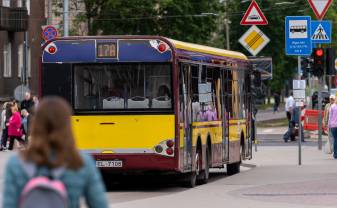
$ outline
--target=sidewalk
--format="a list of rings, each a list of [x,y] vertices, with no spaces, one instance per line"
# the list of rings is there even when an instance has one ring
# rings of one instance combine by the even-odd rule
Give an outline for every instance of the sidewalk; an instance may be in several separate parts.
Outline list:
[[[258,122],[272,120],[281,119],[286,118],[286,114],[284,110],[284,108],[279,108],[279,110],[274,113],[272,108],[269,108],[265,110],[258,110],[257,114],[256,115],[256,119]]]
[[[314,147],[304,147],[302,166],[297,166],[297,156],[298,152],[296,147],[265,147],[259,148],[259,152],[254,152],[253,160],[249,161],[245,161],[245,164],[256,167],[233,176],[221,177],[220,173],[213,173],[209,183],[192,189],[187,189],[159,196],[135,200],[126,201],[119,203],[111,203],[111,207],[118,208],[140,208],[157,207],[159,203],[161,208],[182,207],[194,207],[198,208],[205,207],[221,208],[225,207],[248,208],[313,208],[336,207],[337,201],[337,160],[333,160],[330,155],[326,155]]]
[[[233,192],[230,194],[243,198],[261,202],[263,204],[270,201],[273,205],[269,207],[281,207],[279,205],[284,204],[284,207],[312,207],[310,206],[324,207],[329,206],[336,207],[337,203],[337,160],[332,159],[332,155],[325,154],[321,151],[317,150],[317,147],[302,147],[302,165],[298,167],[298,151],[297,147],[260,147],[258,152],[255,153],[252,161],[247,162],[258,165],[255,169],[243,174],[248,176],[246,179],[241,177],[239,180],[239,175],[232,177],[238,180],[237,184],[243,184],[248,183],[253,187],[240,189]]]

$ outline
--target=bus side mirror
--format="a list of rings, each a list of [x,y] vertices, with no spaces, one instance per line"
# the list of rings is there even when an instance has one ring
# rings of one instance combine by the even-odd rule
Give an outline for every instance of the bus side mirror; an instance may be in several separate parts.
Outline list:
[[[255,87],[261,87],[261,81],[262,83],[261,77],[261,73],[260,73],[256,71],[254,73],[253,71],[254,78],[253,79],[253,83]]]

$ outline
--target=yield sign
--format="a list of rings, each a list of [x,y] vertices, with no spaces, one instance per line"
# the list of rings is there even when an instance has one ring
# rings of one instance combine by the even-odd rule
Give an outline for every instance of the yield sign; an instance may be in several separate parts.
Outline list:
[[[317,19],[322,20],[325,15],[332,2],[332,0],[308,0],[309,3],[315,14],[317,18]]]
[[[267,19],[266,18],[256,2],[253,0],[250,5],[240,23],[242,25],[267,25],[268,23]]]

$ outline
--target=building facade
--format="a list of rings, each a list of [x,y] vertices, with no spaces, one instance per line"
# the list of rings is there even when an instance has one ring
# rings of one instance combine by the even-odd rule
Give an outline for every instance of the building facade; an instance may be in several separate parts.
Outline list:
[[[38,72],[40,63],[40,59],[42,38],[41,36],[42,26],[46,24],[46,15],[45,0],[0,0],[0,101],[10,99],[14,97],[14,89],[21,84],[26,84],[33,94],[38,93]],[[24,44],[25,36],[26,34],[27,45]]]

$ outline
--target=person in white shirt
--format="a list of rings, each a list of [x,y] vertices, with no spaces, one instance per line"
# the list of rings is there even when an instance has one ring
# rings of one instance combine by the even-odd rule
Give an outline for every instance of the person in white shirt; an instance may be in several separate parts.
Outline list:
[[[295,101],[293,97],[293,93],[291,92],[289,97],[288,97],[286,101],[285,106],[286,115],[288,119],[289,122],[291,119],[292,112],[295,105]]]
[[[295,140],[295,135],[292,134],[295,123],[292,121],[293,111],[295,107],[295,101],[293,97],[293,93],[291,92],[289,97],[287,99],[285,104],[285,108],[286,114],[288,121],[288,128],[287,132],[283,135],[283,138],[285,142],[288,142],[289,139],[293,141]]]

